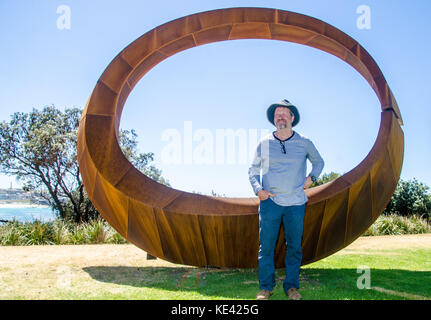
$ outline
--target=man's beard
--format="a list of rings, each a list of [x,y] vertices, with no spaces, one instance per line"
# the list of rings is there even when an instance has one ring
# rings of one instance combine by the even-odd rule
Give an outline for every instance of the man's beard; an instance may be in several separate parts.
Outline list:
[[[277,129],[281,129],[288,128],[287,121],[278,121],[276,124]]]

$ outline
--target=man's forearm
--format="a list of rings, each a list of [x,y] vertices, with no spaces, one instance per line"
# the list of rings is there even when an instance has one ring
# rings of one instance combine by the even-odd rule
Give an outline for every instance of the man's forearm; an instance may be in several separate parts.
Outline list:
[[[263,189],[261,184],[260,183],[260,174],[256,175],[257,174],[253,174],[253,170],[251,167],[249,170],[249,179],[254,192],[257,195],[258,192]]]

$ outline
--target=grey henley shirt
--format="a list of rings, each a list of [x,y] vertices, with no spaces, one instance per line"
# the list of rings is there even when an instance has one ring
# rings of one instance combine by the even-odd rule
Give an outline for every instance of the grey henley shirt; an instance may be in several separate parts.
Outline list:
[[[285,140],[280,140],[274,135],[275,131],[272,133],[262,138],[257,147],[254,158],[248,171],[249,179],[255,194],[264,189],[276,195],[270,198],[277,204],[282,206],[301,205],[309,201],[303,188],[306,180],[306,158],[312,163],[312,169],[309,175],[317,177],[321,174],[324,166],[324,161],[310,139],[294,131],[292,136]],[[286,154],[282,152],[283,148],[281,144],[284,144]],[[260,182],[261,170],[262,172],[262,182]]]

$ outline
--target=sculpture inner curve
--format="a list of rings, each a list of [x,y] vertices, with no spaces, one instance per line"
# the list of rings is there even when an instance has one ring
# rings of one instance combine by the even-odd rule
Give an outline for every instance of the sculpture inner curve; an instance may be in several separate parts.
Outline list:
[[[308,16],[282,10],[261,8],[231,8],[203,12],[177,19],[155,28],[134,41],[116,56],[99,79],[83,113],[78,134],[78,160],[83,181],[90,198],[104,218],[121,234],[131,242],[153,255],[172,262],[200,266],[210,265],[224,267],[256,267],[258,247],[258,198],[220,198],[195,194],[173,189],[158,183],[139,172],[124,156],[118,144],[118,133],[122,111],[127,97],[138,81],[153,67],[168,57],[192,47],[213,42],[240,39],[267,39],[293,42],[313,47],[334,55],[352,66],[365,78],[375,92],[381,104],[381,124],[375,144],[364,160],[352,170],[330,183],[307,190],[308,201],[305,215],[303,239],[303,265],[330,255],[348,245],[363,233],[377,218],[384,209],[395,189],[401,172],[404,148],[401,115],[394,97],[381,71],[370,55],[355,40],[327,23]],[[277,267],[283,266],[285,249],[281,231],[275,254]]]

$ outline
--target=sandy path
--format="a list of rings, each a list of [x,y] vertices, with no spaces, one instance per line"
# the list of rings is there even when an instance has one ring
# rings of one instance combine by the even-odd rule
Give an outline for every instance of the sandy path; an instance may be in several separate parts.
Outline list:
[[[431,233],[426,234],[410,235],[384,236],[378,236],[360,237],[350,245],[344,249],[356,250],[363,249],[383,250],[392,249],[415,248],[431,248]]]
[[[102,244],[100,245],[52,245],[30,246],[10,246],[0,247],[0,267],[9,267],[15,265],[24,265],[47,264],[77,266],[84,267],[98,265],[123,266],[179,266],[160,259],[154,260],[147,260],[145,252],[134,245],[126,244]]]
[[[160,259],[154,260],[147,260],[145,252],[133,245],[128,244],[118,245],[103,244],[101,245],[65,245],[51,246],[47,245],[39,246],[0,246],[0,267],[15,267],[27,265],[44,264],[67,265],[84,267],[98,265],[125,266],[155,266],[176,267],[180,266]],[[384,250],[406,248],[431,248],[431,234],[423,234],[419,235],[385,236],[361,237],[344,249],[339,252],[340,254],[366,250]]]

